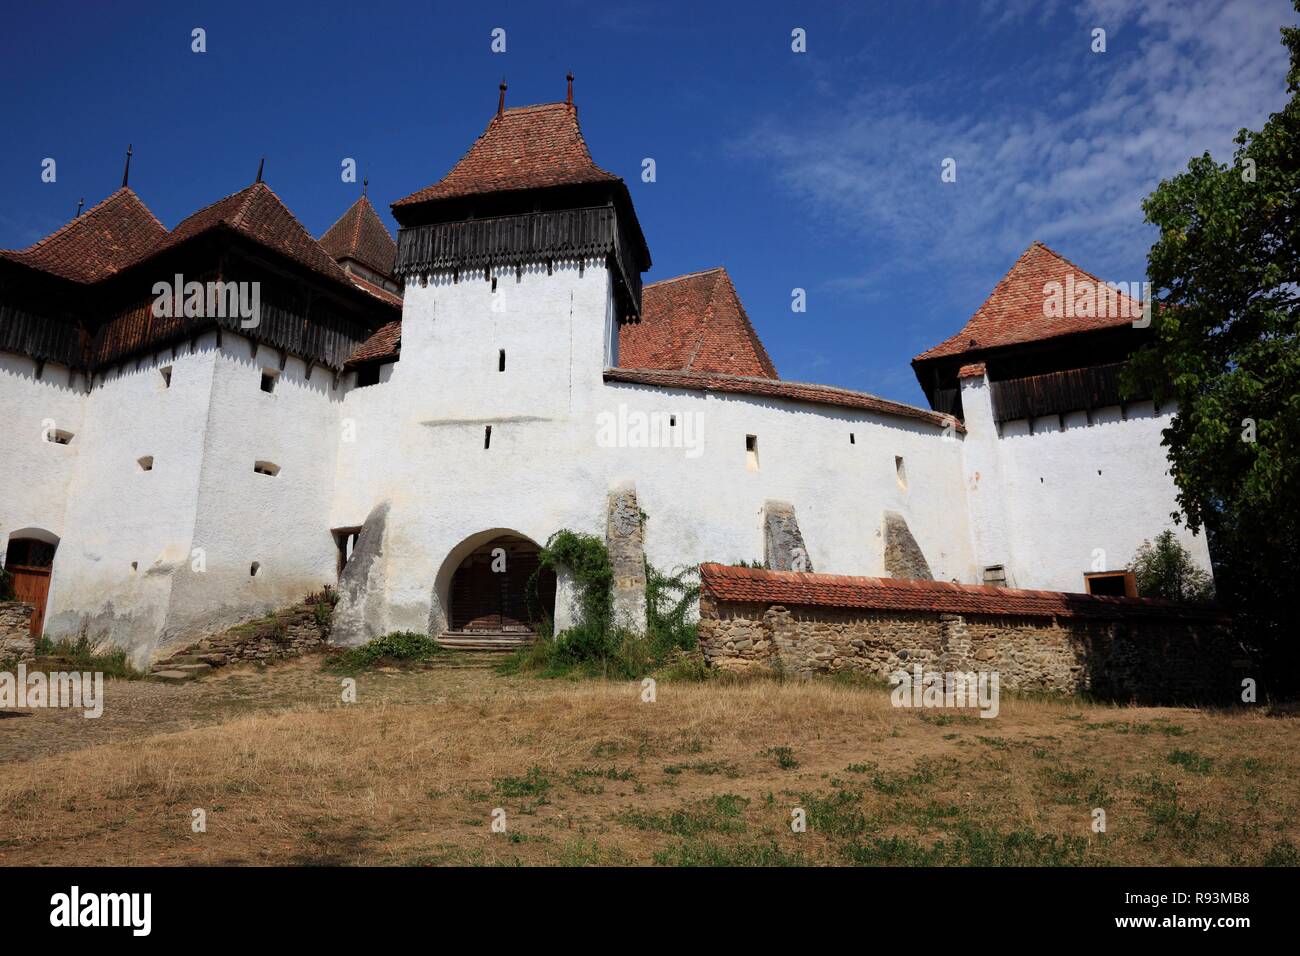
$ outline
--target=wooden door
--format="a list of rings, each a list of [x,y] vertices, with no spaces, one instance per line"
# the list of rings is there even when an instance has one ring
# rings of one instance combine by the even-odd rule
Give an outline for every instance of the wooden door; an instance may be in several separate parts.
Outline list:
[[[51,572],[50,567],[13,566],[6,569],[12,573],[16,599],[22,602],[32,604],[35,609],[30,622],[30,633],[33,638],[39,637],[42,633]]]

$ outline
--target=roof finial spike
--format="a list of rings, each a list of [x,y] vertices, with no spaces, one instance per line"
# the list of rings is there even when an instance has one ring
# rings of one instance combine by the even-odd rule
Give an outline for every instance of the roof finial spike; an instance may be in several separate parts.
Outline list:
[[[128,187],[130,163],[133,152],[132,146],[129,144],[127,149],[122,183],[122,188]]]
[[[255,182],[260,184],[263,180],[263,177],[265,160],[265,156],[262,156],[260,162]]]
[[[505,78],[503,75],[499,88],[499,99],[497,115],[500,116],[504,114],[505,96],[507,87]]]
[[[363,178],[363,198],[366,197],[368,190],[368,177]]]
[[[84,197],[79,199],[77,210],[77,217],[81,216],[85,202]]]
[[[573,106],[573,84],[574,76],[571,70],[566,74],[567,86],[566,104]]]

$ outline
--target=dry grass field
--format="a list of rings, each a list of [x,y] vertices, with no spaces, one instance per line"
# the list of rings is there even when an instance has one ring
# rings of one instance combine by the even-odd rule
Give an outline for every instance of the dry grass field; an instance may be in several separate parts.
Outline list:
[[[367,673],[358,678],[358,703],[340,702],[340,679],[310,659],[266,669],[223,673],[184,687],[111,681],[103,719],[46,711],[0,720],[0,864],[778,865],[829,864],[1295,865],[1300,844],[1300,718],[1284,713],[1128,708],[1003,696],[1001,714],[991,721],[958,712],[893,709],[885,689],[830,682],[659,683],[656,703],[641,703],[639,683],[510,678],[484,668]],[[1092,832],[1093,808],[1106,810],[1106,833]],[[806,813],[807,831],[791,832],[793,809]],[[193,809],[206,811],[206,832],[192,832]],[[505,833],[490,828],[496,809],[504,810]]]

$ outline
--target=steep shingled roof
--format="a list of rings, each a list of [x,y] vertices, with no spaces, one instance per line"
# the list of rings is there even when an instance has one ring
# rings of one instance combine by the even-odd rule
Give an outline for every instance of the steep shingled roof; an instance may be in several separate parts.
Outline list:
[[[915,419],[941,428],[951,424],[957,431],[965,432],[964,426],[953,416],[892,401],[868,394],[829,386],[785,381],[764,377],[751,377],[679,371],[625,368],[606,369],[603,376],[605,381],[712,392],[732,393],[805,402],[813,404],[852,409]]]
[[[293,215],[275,193],[264,182],[257,182],[196,212],[180,222],[162,242],[149,251],[150,255],[162,252],[199,235],[220,228],[227,228],[281,254],[318,273],[348,285],[354,285],[348,276]]]
[[[600,182],[620,182],[619,177],[600,168],[593,161],[578,124],[576,108],[568,103],[551,103],[508,109],[494,117],[468,151],[440,181],[393,203],[394,208],[485,193]]]
[[[641,322],[624,324],[619,332],[619,365],[624,367],[777,378],[777,372],[747,316],[733,283],[723,267],[647,284],[643,291]]]
[[[28,248],[21,250],[0,250],[0,257],[76,282],[90,283],[106,278],[137,261],[152,247],[166,238],[167,230],[129,187],[123,186],[103,201]]]
[[[992,615],[1102,619],[1135,618],[1169,618],[1214,621],[1227,620],[1223,611],[1216,607],[1202,607],[1158,599],[1092,595],[1079,593],[1016,589],[923,580],[846,576],[814,573],[773,571],[705,563],[700,566],[702,590],[720,600],[731,602],[883,610]]]
[[[960,332],[915,357],[914,362],[969,353],[973,354],[1002,346],[1033,342],[1102,329],[1131,325],[1129,296],[1119,295],[1113,315],[1101,317],[1044,316],[1045,284],[1052,282],[1064,283],[1071,274],[1076,284],[1084,280],[1101,285],[1100,280],[1036,240],[1019,258]]]
[[[376,210],[363,194],[321,237],[318,244],[336,261],[351,259],[376,272],[389,277],[393,275],[397,252],[397,244]]]
[[[383,325],[355,350],[346,362],[345,367],[350,367],[361,363],[394,361],[400,356],[401,320],[394,320]]]

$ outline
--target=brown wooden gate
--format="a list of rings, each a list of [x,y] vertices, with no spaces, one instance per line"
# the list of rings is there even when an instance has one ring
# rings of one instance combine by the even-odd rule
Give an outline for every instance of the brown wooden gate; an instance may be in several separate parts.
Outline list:
[[[42,635],[53,559],[58,545],[34,538],[19,537],[10,539],[6,553],[5,569],[12,574],[16,600],[34,605],[35,610],[30,621],[30,633],[34,638]]]
[[[478,548],[466,557],[453,575],[450,592],[450,623],[452,632],[532,632],[538,613],[543,609],[548,614],[552,612],[555,589],[554,573],[544,570],[538,573],[538,547],[526,538],[504,536]],[[535,589],[530,599],[530,582]]]
[[[50,582],[50,568],[15,566],[5,568],[12,573],[16,600],[31,604],[36,608],[30,620],[30,633],[33,638],[42,635],[46,604]]]

